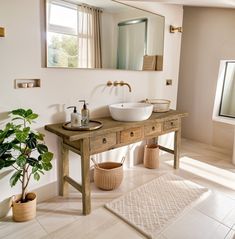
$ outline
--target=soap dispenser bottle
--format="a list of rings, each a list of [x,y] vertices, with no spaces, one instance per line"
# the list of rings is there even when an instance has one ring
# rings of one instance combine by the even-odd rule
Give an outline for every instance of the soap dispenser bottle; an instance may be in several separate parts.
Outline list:
[[[78,102],[83,102],[83,108],[81,110],[81,122],[82,126],[88,126],[89,122],[89,110],[87,109],[87,105],[85,100],[81,100]]]
[[[71,107],[67,107],[67,109],[72,108],[74,109],[72,113],[71,114],[71,127],[80,127],[81,125],[81,116],[77,111],[77,107],[75,106],[69,106]]]

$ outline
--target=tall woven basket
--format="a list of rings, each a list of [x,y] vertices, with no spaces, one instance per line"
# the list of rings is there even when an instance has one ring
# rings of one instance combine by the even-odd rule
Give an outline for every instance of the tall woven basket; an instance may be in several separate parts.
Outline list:
[[[144,166],[147,168],[154,169],[159,168],[159,146],[156,144],[149,144],[151,145],[146,145],[144,151]]]
[[[114,162],[105,162],[97,164],[93,159],[93,161],[95,165],[94,174],[94,182],[97,187],[103,190],[113,190],[119,187],[123,179],[123,165],[125,158],[123,158],[121,162],[122,163]]]

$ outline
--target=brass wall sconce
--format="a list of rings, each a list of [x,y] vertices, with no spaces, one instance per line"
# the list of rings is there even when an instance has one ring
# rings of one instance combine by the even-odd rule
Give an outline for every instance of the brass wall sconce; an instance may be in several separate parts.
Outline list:
[[[0,27],[0,37],[5,37],[5,29],[2,27]]]
[[[182,33],[183,32],[183,28],[181,27],[176,27],[172,25],[170,25],[170,33],[174,33],[178,32]]]

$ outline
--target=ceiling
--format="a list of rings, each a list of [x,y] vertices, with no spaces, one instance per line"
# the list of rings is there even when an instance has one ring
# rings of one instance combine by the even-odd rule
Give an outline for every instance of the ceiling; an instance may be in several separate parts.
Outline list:
[[[235,0],[127,0],[129,1],[150,2],[154,2],[171,4],[175,4],[189,6],[214,7],[232,8],[235,8]]]
[[[116,0],[116,1],[125,2],[154,2],[159,3],[172,4],[188,6],[207,7],[214,7],[231,8],[235,8],[235,0]],[[80,2],[80,3],[84,2],[91,5],[99,7],[105,9],[116,9],[121,8],[121,5],[114,2],[114,1],[108,0],[72,0],[70,1],[76,2]]]
[[[125,5],[115,2],[111,0],[69,0],[72,2],[79,3],[83,3],[100,8],[104,10],[106,10],[110,12],[114,12],[122,9],[125,8]]]

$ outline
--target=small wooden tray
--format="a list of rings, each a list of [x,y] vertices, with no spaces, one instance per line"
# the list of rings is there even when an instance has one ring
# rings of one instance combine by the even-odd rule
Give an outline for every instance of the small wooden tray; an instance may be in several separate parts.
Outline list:
[[[64,123],[62,127],[67,130],[76,131],[89,131],[96,130],[102,127],[103,125],[100,121],[90,120],[88,125],[87,126],[71,127],[71,122],[68,122]]]

